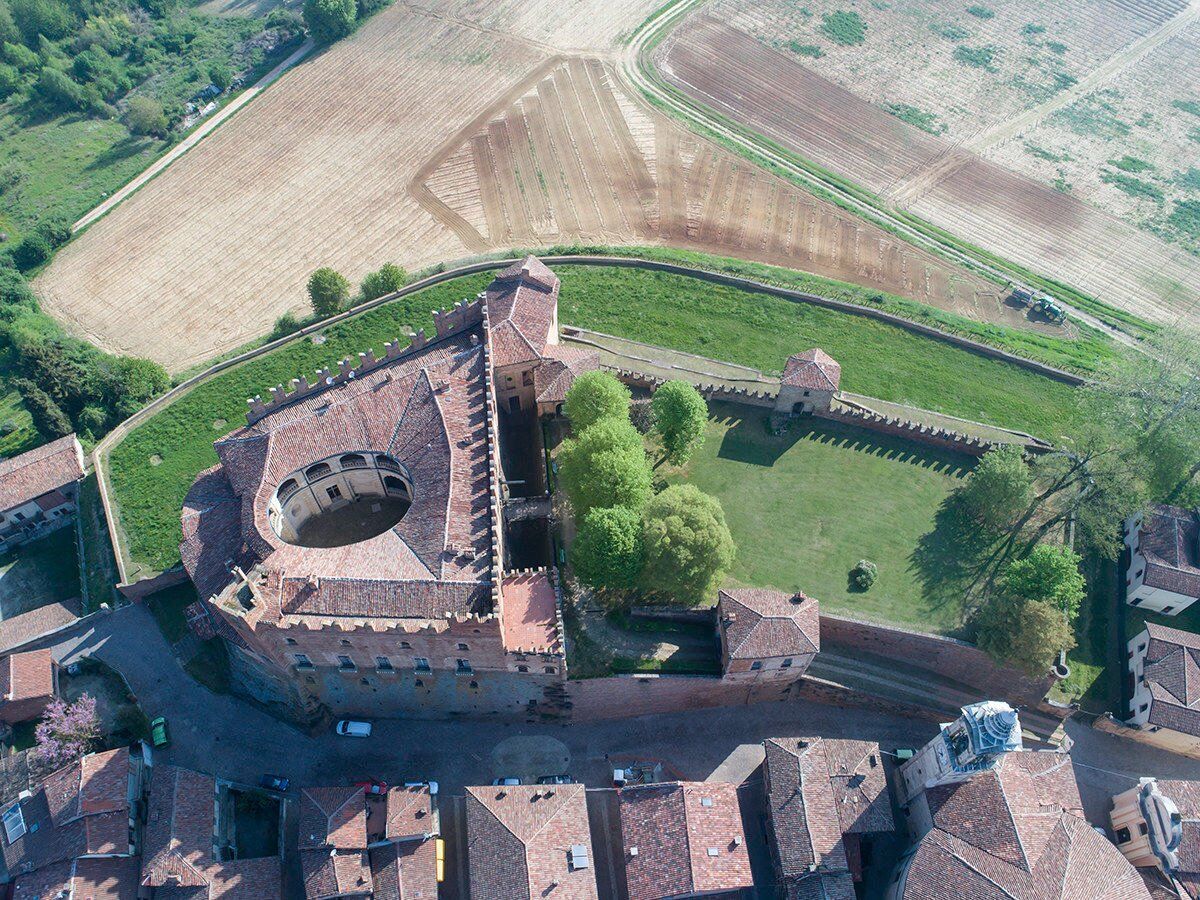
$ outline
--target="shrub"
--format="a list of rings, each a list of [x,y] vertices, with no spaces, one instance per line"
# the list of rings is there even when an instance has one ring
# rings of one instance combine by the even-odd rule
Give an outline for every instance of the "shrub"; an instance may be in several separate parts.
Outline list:
[[[597,370],[581,374],[566,392],[563,410],[577,435],[599,421],[610,418],[627,419],[631,398],[630,390],[611,374]]]
[[[692,384],[679,380],[671,380],[657,389],[652,400],[655,428],[661,437],[666,459],[677,465],[684,464],[703,441],[708,411],[706,402]]]
[[[5,63],[0,63],[0,100],[5,99],[20,89],[22,82],[20,73],[15,66]]]
[[[1021,32],[1023,36],[1031,37],[1042,34],[1047,30],[1045,26],[1034,23],[1027,23],[1022,27]]]
[[[334,315],[342,309],[349,297],[349,282],[332,268],[322,267],[313,272],[307,284],[307,290],[315,313],[318,318],[325,318]]]
[[[971,15],[982,20],[987,20],[995,17],[995,12],[990,8],[980,5],[973,5],[966,8],[966,12]]]
[[[1101,181],[1110,184],[1135,199],[1145,199],[1157,201],[1161,201],[1164,196],[1163,191],[1156,185],[1138,178],[1118,172],[1105,171],[1101,175]]]
[[[84,89],[62,71],[46,66],[41,71],[33,87],[33,97],[43,108],[52,113],[66,113],[84,108],[86,101]]]
[[[294,314],[289,312],[280,316],[275,323],[270,336],[271,341],[299,331],[302,327],[301,323]]]
[[[849,46],[865,43],[867,24],[857,12],[839,10],[822,16],[821,31],[831,40],[840,45]]]
[[[12,260],[20,271],[25,272],[37,267],[49,259],[53,249],[44,235],[35,232],[27,235],[11,250]]]
[[[931,134],[942,134],[947,130],[945,124],[941,123],[938,115],[907,104],[895,103],[890,103],[885,106],[888,112],[905,122]]]
[[[860,592],[867,592],[873,585],[878,575],[878,567],[874,562],[861,558],[849,572],[849,578],[851,589]]]
[[[229,89],[233,80],[233,73],[229,66],[226,62],[217,60],[210,64],[208,72],[211,83],[223,92]]]
[[[1194,116],[1200,117],[1200,101],[1188,99],[1189,100],[1177,100],[1172,101],[1171,106]]]
[[[1194,238],[1200,237],[1200,201],[1191,200],[1177,202],[1167,220],[1168,224],[1184,234]]]
[[[955,23],[935,23],[930,26],[933,33],[948,40],[956,42],[965,40],[971,33],[964,27]]]
[[[689,484],[670,486],[646,504],[643,522],[646,561],[641,580],[642,588],[675,602],[695,604],[711,598],[724,575],[733,564],[736,550],[719,501]]]
[[[993,46],[976,47],[960,46],[955,48],[954,59],[968,66],[990,70],[994,70],[993,66],[997,52]]]
[[[820,46],[811,44],[802,44],[794,40],[788,43],[789,49],[793,52],[802,57],[811,58],[820,58],[824,56],[824,52]]]
[[[124,123],[131,133],[138,136],[147,136],[164,137],[168,129],[168,122],[161,103],[151,97],[135,96],[130,99],[123,119]]]
[[[572,547],[572,563],[576,574],[584,583],[594,587],[624,590],[633,588],[636,584],[644,563],[644,551],[641,516],[636,511],[624,507],[592,508],[580,519],[577,536]]]
[[[357,15],[355,0],[305,0],[303,11],[304,20],[310,34],[319,45],[331,43],[349,34],[355,27]]]
[[[380,269],[365,276],[360,287],[360,293],[362,301],[369,301],[394,292],[403,287],[407,279],[407,273],[402,267],[386,262]]]
[[[37,308],[35,297],[26,280],[19,272],[11,268],[0,267],[0,306],[22,306],[32,311]]]
[[[577,515],[581,517],[592,507],[622,506],[640,511],[651,495],[651,474],[644,450],[641,437],[627,420],[608,418],[594,424],[576,437],[563,442],[559,451],[560,479]]]

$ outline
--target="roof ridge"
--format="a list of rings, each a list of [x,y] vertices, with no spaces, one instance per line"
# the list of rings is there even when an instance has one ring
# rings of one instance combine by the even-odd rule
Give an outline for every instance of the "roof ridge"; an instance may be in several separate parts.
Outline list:
[[[684,838],[686,851],[687,865],[688,889],[691,893],[696,891],[695,876],[695,867],[692,863],[691,821],[688,810],[687,797],[691,788],[680,782],[680,801],[683,807],[684,829]]]

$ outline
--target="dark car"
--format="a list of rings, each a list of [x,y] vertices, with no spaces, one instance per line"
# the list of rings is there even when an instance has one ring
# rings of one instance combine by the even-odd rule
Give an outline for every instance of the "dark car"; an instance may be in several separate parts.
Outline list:
[[[565,774],[559,775],[542,775],[537,778],[537,783],[544,785],[551,785],[570,784],[575,783],[573,778],[569,775]]]
[[[290,786],[290,780],[282,776],[270,774],[264,774],[260,779],[259,786],[264,789],[277,792],[286,792]]]

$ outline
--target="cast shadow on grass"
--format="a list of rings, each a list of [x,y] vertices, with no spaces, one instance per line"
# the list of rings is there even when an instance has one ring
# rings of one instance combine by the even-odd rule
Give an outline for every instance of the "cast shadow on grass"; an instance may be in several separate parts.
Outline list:
[[[994,537],[983,532],[961,507],[955,495],[951,494],[941,504],[935,516],[933,529],[921,536],[909,557],[909,568],[921,583],[923,594],[930,608],[937,609],[952,604],[969,608],[969,600],[986,576],[996,542]],[[965,632],[966,621],[959,623],[958,632]]]
[[[104,170],[116,164],[145,151],[153,152],[157,142],[149,138],[137,137],[130,135],[118,141],[99,155],[84,168],[85,172]],[[161,142],[165,148],[168,142]]]
[[[964,455],[940,451],[909,440],[817,418],[792,419],[781,435],[774,434],[770,429],[766,415],[737,416],[726,413],[712,416],[716,421],[729,426],[723,437],[718,457],[769,468],[799,441],[813,441],[920,467],[955,477],[961,477],[971,469],[973,461]]]

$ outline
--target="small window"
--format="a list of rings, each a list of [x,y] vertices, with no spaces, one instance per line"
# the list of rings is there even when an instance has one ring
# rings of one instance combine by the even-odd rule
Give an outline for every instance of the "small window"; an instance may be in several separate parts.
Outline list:
[[[1174,607],[1170,605],[1163,607],[1161,612],[1164,614],[1170,614],[1173,610]]]
[[[298,642],[293,638],[288,637],[284,639],[287,646],[295,646]]]
[[[306,654],[298,653],[294,655],[297,666],[300,668],[309,669],[314,667],[309,657]]]
[[[762,661],[754,661],[751,665],[751,670],[760,670],[762,667]]]
[[[424,682],[420,679],[416,679],[413,686],[419,688],[424,686]]]
[[[397,472],[402,472],[400,465],[395,461],[389,457],[380,455],[376,457],[376,463],[379,468]]]
[[[384,656],[378,656],[375,658],[376,664],[376,668],[381,671],[394,671],[393,667],[388,657]]]
[[[399,477],[388,475],[383,478],[386,491],[404,494],[408,494],[408,489],[404,482]]]
[[[353,661],[350,657],[342,655],[338,655],[339,669],[343,671],[355,671],[356,667]]]
[[[457,643],[457,650],[462,651],[469,651],[469,646],[465,643]]]
[[[1138,823],[1139,833],[1144,836],[1148,834],[1148,827],[1144,821]]]
[[[340,643],[342,647],[343,646],[348,647],[352,646],[351,642],[347,639],[341,639]]]
[[[400,641],[400,649],[411,649],[411,644],[407,641]]]
[[[472,689],[478,689],[479,686],[477,681],[472,680],[468,686]]]
[[[556,669],[552,666],[544,666],[544,674],[556,674]]]
[[[427,672],[431,671],[429,660],[428,658],[420,657],[414,657],[414,667],[416,671],[423,672]]]
[[[459,657],[456,661],[456,674],[472,674],[473,672],[470,661]]]
[[[1130,605],[1135,606],[1139,606],[1142,602],[1142,598],[1134,598],[1130,603]]]
[[[332,469],[328,464],[322,462],[309,467],[305,472],[305,476],[310,480],[319,479],[331,473]]]
[[[1121,828],[1116,830],[1116,842],[1119,844],[1128,843],[1131,839],[1131,834],[1128,828]]]
[[[280,485],[277,492],[281,503],[287,499],[299,489],[299,483],[294,479],[289,478]]]
[[[528,673],[530,668],[526,665],[517,665],[517,671],[521,673]]]
[[[362,468],[367,466],[365,458],[359,454],[346,454],[339,458],[339,466],[344,469],[351,468]]]
[[[781,668],[788,668],[792,667],[793,663],[793,658],[785,658],[781,664]]]
[[[1139,712],[1143,712],[1147,711],[1149,703],[1144,703],[1139,706]]]
[[[342,498],[342,494],[338,485],[331,485],[326,490],[328,496],[331,501],[336,501]]]

